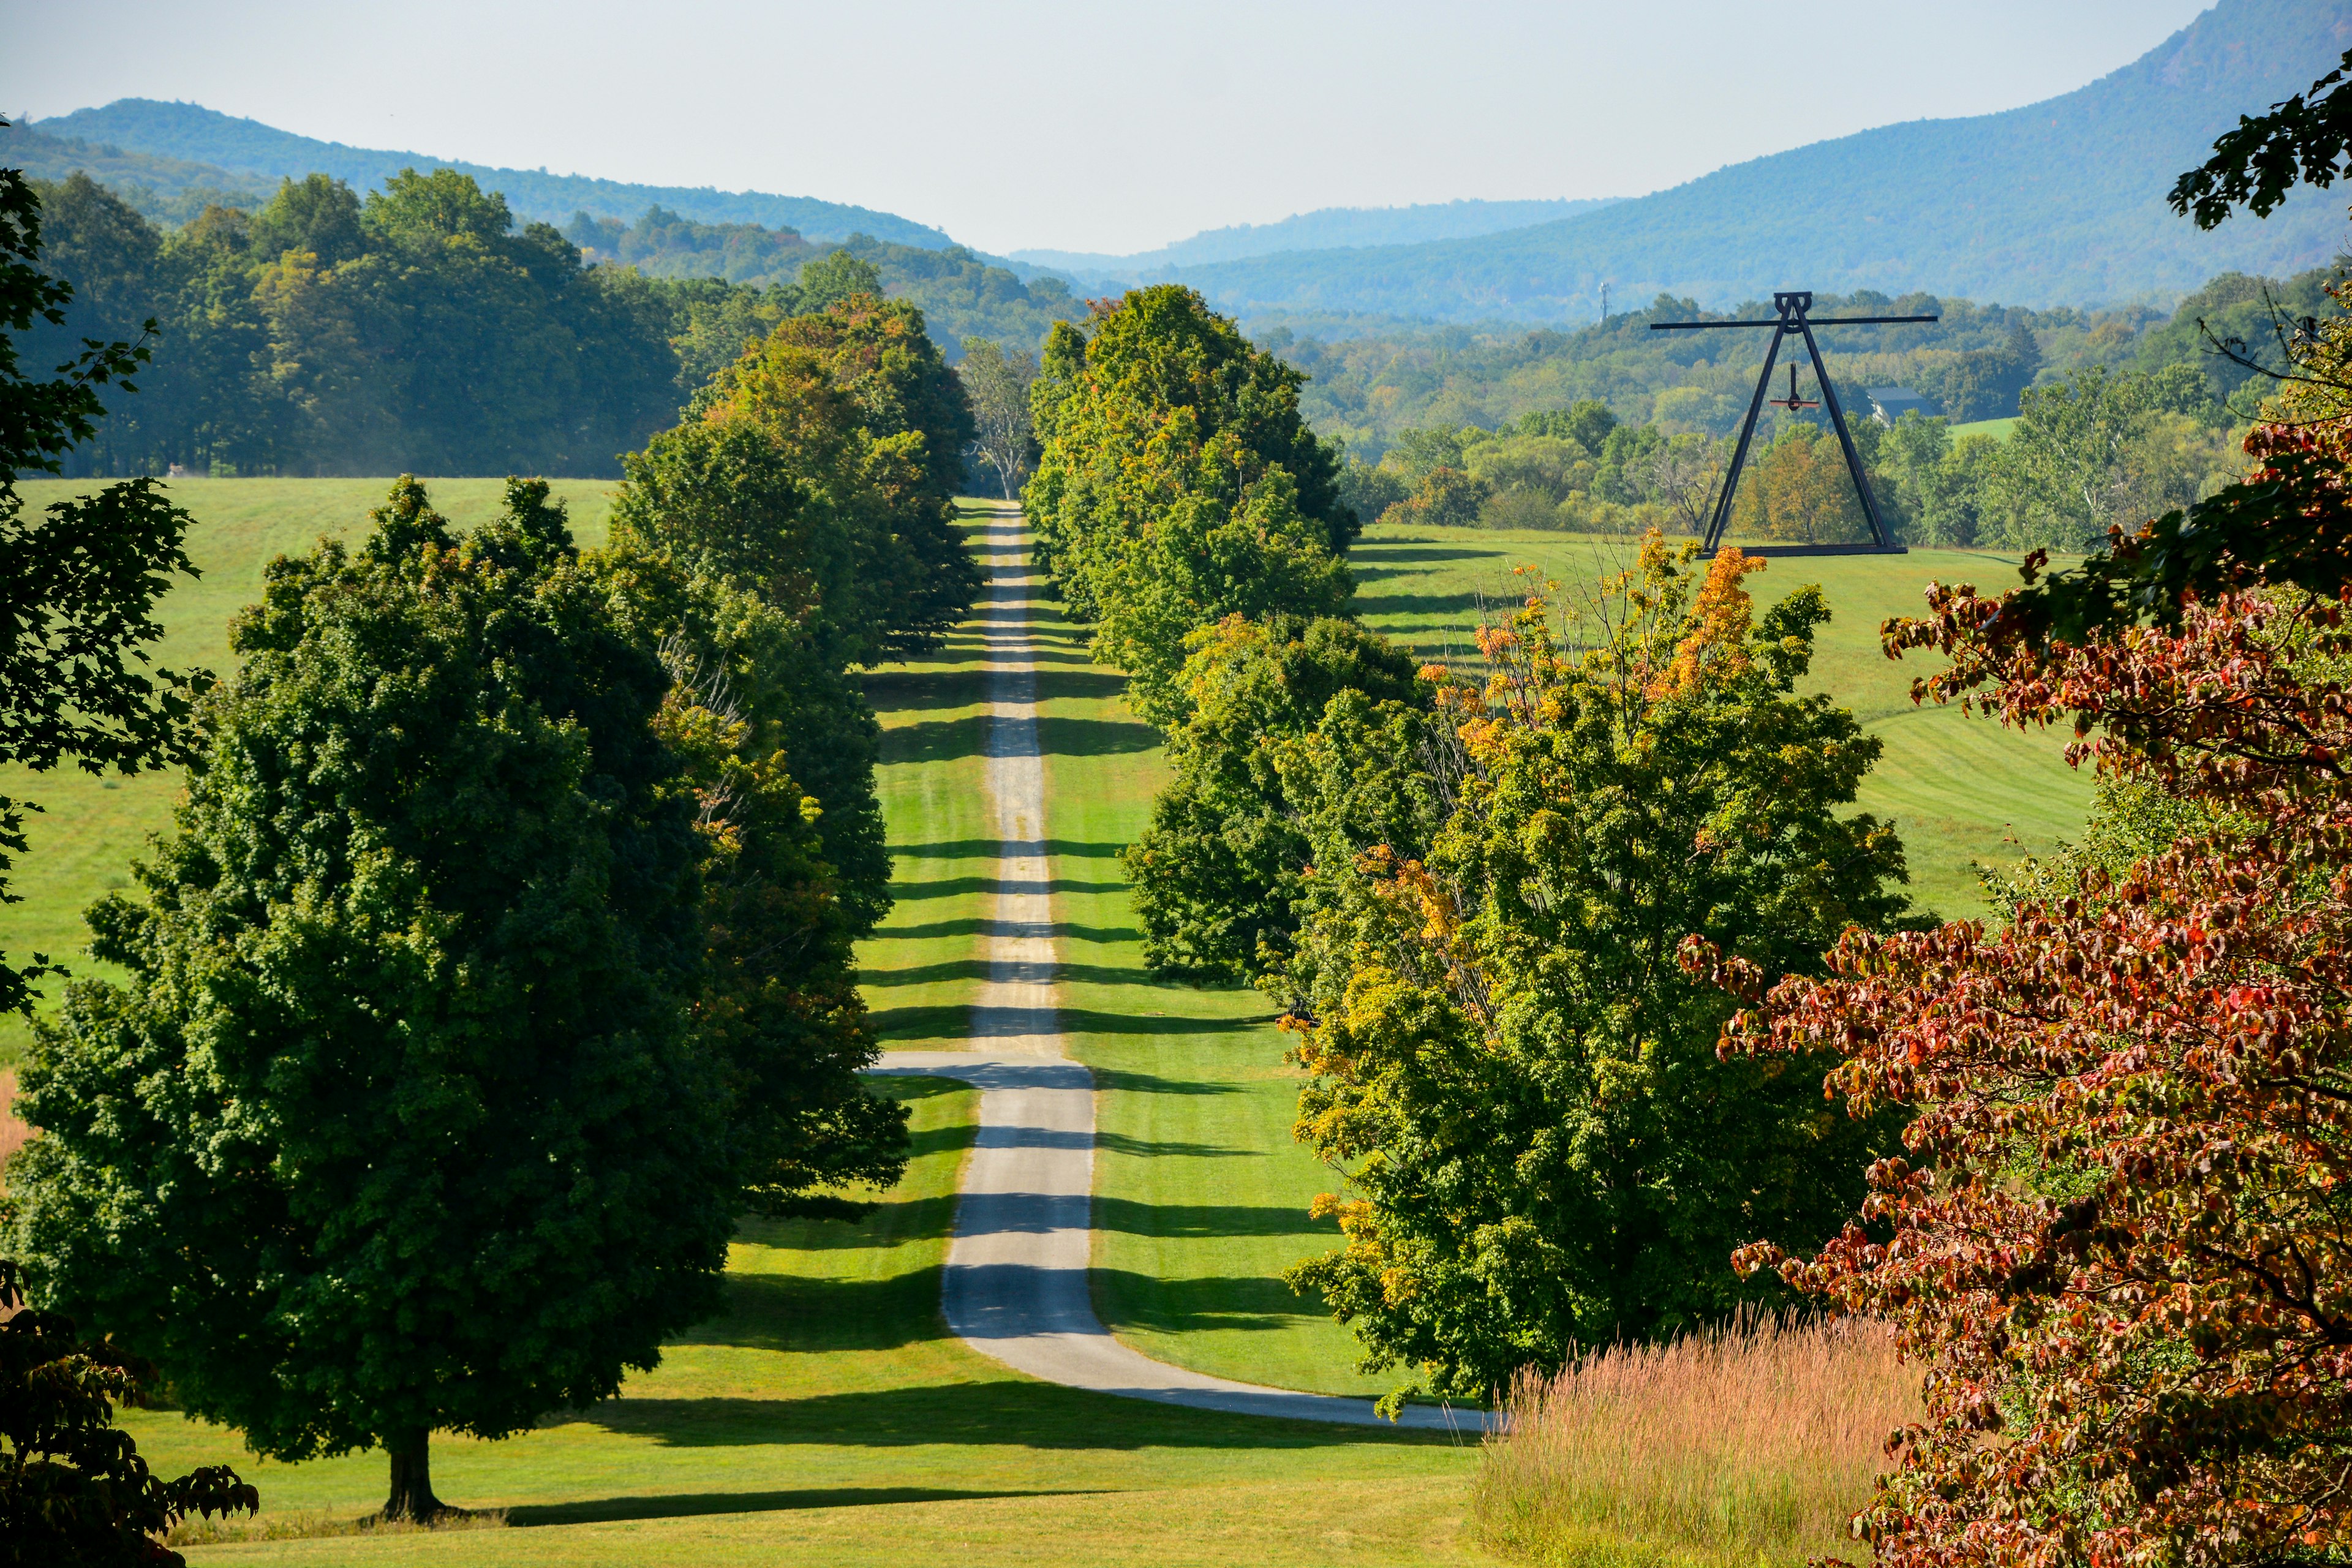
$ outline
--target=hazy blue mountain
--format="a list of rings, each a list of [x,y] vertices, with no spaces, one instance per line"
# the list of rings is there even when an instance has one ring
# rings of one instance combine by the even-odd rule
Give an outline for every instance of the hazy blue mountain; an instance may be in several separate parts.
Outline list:
[[[1430,318],[1571,322],[1593,319],[1601,283],[1612,284],[1614,308],[1637,307],[1662,290],[1723,306],[1790,287],[1931,292],[2028,305],[2094,304],[2188,292],[2225,269],[2284,276],[2326,262],[2347,243],[2346,190],[2303,191],[2265,222],[2240,215],[2208,235],[2170,213],[2163,199],[2179,173],[2203,160],[2216,134],[2328,71],[2352,42],[2352,0],[2225,0],[2137,61],[2071,94],[2000,114],[1898,124],[1738,164],[1678,187],[1563,220],[1478,237],[1383,247],[1297,251],[1173,269],[1223,309],[1246,312],[1363,312]]]
[[[1220,262],[1281,252],[1397,245],[1475,237],[1544,223],[1609,205],[1614,198],[1501,201],[1466,200],[1392,207],[1338,207],[1320,209],[1264,225],[1239,225],[1205,231],[1156,250],[1122,256],[1040,249],[1014,250],[1011,259],[1088,279],[1136,279],[1156,276],[1173,267]]]
[[[37,122],[32,129],[47,137],[77,140],[96,148],[205,165],[273,186],[278,179],[322,171],[364,191],[404,168],[451,167],[471,175],[485,188],[502,192],[519,217],[564,224],[579,211],[631,223],[652,205],[706,223],[745,223],[793,228],[812,240],[842,239],[856,232],[904,245],[942,248],[952,242],[943,231],[874,209],[804,197],[630,184],[596,178],[501,168],[408,152],[365,149],[305,137],[191,104],[126,99]],[[116,183],[92,167],[92,177]]]

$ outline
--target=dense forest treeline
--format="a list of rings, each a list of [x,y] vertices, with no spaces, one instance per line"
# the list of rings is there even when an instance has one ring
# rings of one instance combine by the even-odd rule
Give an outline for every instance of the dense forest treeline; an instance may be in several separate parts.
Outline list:
[[[1375,461],[1408,430],[1471,425],[1492,429],[1531,413],[1597,398],[1630,422],[1720,435],[1734,429],[1745,412],[1767,342],[1765,332],[1653,332],[1653,321],[1769,318],[1772,310],[1759,301],[1708,311],[1690,299],[1665,297],[1579,331],[1482,331],[1451,326],[1374,332],[1308,318],[1265,317],[1250,323],[1257,341],[1310,375],[1301,405],[1319,432],[1344,439],[1354,455]],[[1902,384],[1922,394],[1955,424],[2017,415],[2020,392],[2092,366],[2151,373],[2177,363],[2197,367],[2218,400],[2252,413],[2242,391],[2253,373],[2213,353],[2203,330],[2268,351],[2273,309],[2289,319],[2333,311],[2325,286],[2337,274],[2332,266],[2274,280],[2230,272],[2210,279],[2168,312],[2137,304],[2100,310],[2032,310],[1915,293],[1895,297],[1866,290],[1818,296],[1816,314],[1938,314],[1937,324],[1835,329],[1822,332],[1823,353],[1847,405],[1867,413],[1866,387]]]
[[[454,170],[402,174],[366,198],[323,174],[289,182],[254,210],[215,205],[168,235],[87,174],[36,184],[45,220],[45,267],[77,289],[64,322],[28,331],[25,350],[35,363],[63,363],[85,338],[135,339],[154,321],[153,365],[68,463],[72,472],[617,474],[620,457],[670,422],[689,395],[781,321],[863,291],[938,301],[951,342],[974,331],[1034,344],[1055,318],[1081,309],[1050,283],[1035,290],[961,251],[932,252],[866,239],[827,252],[793,236],[770,248],[793,263],[755,273],[759,284],[601,263],[548,224],[516,226],[504,200]],[[728,231],[648,214],[639,259],[726,247]]]

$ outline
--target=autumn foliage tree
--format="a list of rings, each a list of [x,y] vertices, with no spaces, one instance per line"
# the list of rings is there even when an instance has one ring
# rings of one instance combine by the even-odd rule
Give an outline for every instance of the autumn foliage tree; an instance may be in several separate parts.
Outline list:
[[[1896,1436],[1894,1469],[1855,1524],[1883,1564],[2262,1564],[2336,1562],[2352,1543],[2352,815],[2347,457],[2352,457],[2352,385],[2340,320],[2305,347],[2293,384],[2247,445],[2258,469],[2209,501],[2115,536],[2106,553],[1998,595],[1937,586],[1925,619],[1888,624],[1889,650],[1938,649],[1954,661],[1915,692],[1978,703],[2014,726],[2072,725],[2071,758],[2165,809],[2144,815],[2137,845],[2023,879],[2010,922],[1842,938],[1824,974],[1780,981],[1696,941],[1685,962],[1751,1000],[1723,1037],[1726,1059],[1769,1062],[1832,1051],[1826,1090],[1857,1114],[1907,1113],[1905,1152],[1874,1164],[1860,1218],[1818,1252],[1779,1237],[1744,1247],[1740,1260],[1843,1310],[1884,1317],[1926,1369],[1927,1421]]]
[[[1569,637],[1541,596],[1482,637],[1483,681],[1433,670],[1436,713],[1419,767],[1437,809],[1427,846],[1318,844],[1286,990],[1307,1083],[1296,1131],[1348,1184],[1318,1206],[1339,1219],[1346,1246],[1292,1272],[1358,1330],[1370,1370],[1403,1363],[1444,1394],[1483,1396],[1528,1363],[1556,1366],[1582,1348],[1706,1324],[1758,1293],[1728,1269],[1730,1247],[1760,1226],[1829,1237],[1861,1195],[1860,1172],[1888,1130],[1824,1113],[1813,1080],[1774,1061],[1717,1058],[1715,1040],[1730,1005],[1675,968],[1675,942],[1695,930],[1771,974],[1805,970],[1846,924],[1885,925],[1901,911],[1902,852],[1885,824],[1846,812],[1879,744],[1827,698],[1798,694],[1826,605],[1809,587],[1757,614],[1742,580],[1761,564],[1727,551],[1703,571],[1653,533],[1636,567],[1608,586]]]

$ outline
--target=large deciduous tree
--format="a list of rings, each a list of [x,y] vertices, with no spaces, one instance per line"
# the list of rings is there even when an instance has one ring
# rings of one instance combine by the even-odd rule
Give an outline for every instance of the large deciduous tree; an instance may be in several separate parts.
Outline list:
[[[96,905],[93,952],[128,971],[126,984],[77,983],[22,1070],[22,1113],[43,1130],[9,1168],[17,1237],[47,1303],[101,1324],[162,1366],[188,1410],[239,1427],[258,1452],[289,1458],[380,1446],[391,1455],[390,1517],[433,1515],[427,1441],[436,1429],[497,1437],[613,1394],[625,1368],[653,1365],[662,1341],[713,1307],[739,1190],[755,1156],[739,1139],[733,1063],[690,1031],[707,952],[695,792],[656,724],[672,681],[651,648],[617,628],[541,485],[511,487],[506,516],[472,535],[454,535],[404,479],[355,554],[332,542],[270,566],[265,599],[233,627],[241,669],[205,702],[186,795],[141,879],[148,897]]]
[[[1032,403],[1043,455],[1023,498],[1041,563],[1071,612],[1095,623],[1094,656],[1130,673],[1138,712],[1165,725],[1181,714],[1178,678],[1189,633],[1235,614],[1253,619],[1278,612],[1311,618],[1341,611],[1353,587],[1339,553],[1360,524],[1338,497],[1339,458],[1318,439],[1297,414],[1302,374],[1252,345],[1188,288],[1164,285],[1136,290],[1097,312],[1089,336],[1058,325],[1050,338]]]
[[[1406,655],[1356,622],[1276,616],[1258,623],[1235,616],[1194,634],[1181,679],[1184,717],[1170,731],[1167,758],[1175,774],[1154,800],[1149,827],[1121,856],[1134,888],[1147,960],[1158,969],[1227,980],[1256,981],[1286,967],[1311,860],[1318,852],[1334,852],[1328,836],[1354,830],[1358,846],[1420,842],[1392,811],[1379,812],[1369,826],[1347,804],[1370,798],[1374,784],[1415,763],[1416,719],[1429,709],[1429,689]],[[1343,784],[1331,789],[1309,740],[1347,749]],[[1346,742],[1370,731],[1379,743],[1360,747]]]
[[[1318,1207],[1339,1217],[1346,1247],[1292,1271],[1358,1330],[1370,1369],[1406,1363],[1443,1394],[1486,1395],[1528,1363],[1556,1366],[1580,1349],[1710,1323],[1757,1291],[1731,1273],[1729,1250],[1762,1226],[1827,1237],[1860,1199],[1862,1166],[1890,1142],[1888,1126],[1826,1114],[1815,1079],[1780,1063],[1717,1059],[1714,1047],[1730,1004],[1676,968],[1676,943],[1695,931],[1776,975],[1810,967],[1849,922],[1883,926],[1901,911],[1902,852],[1888,828],[1846,811],[1879,745],[1824,697],[1796,695],[1825,605],[1809,587],[1756,616],[1742,578],[1760,564],[1727,551],[1704,574],[1653,533],[1636,567],[1601,590],[1573,652],[1542,599],[1482,635],[1484,685],[1439,672],[1430,792],[1444,809],[1423,855],[1374,845],[1344,864],[1318,857],[1290,986],[1303,998],[1287,1018],[1308,1073],[1297,1132],[1348,1182]]]
[[[1002,344],[989,339],[969,338],[963,343],[964,356],[956,370],[971,406],[974,421],[974,455],[996,475],[1004,500],[1013,500],[1031,472],[1035,454],[1034,427],[1030,407],[1030,391],[1039,367],[1027,353],[1007,353]]]

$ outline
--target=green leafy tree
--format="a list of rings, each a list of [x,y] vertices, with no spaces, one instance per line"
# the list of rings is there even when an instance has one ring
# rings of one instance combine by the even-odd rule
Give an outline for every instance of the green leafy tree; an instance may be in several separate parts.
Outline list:
[[[1353,584],[1338,553],[1358,524],[1337,499],[1338,459],[1298,418],[1299,374],[1249,343],[1189,289],[1166,285],[1133,291],[1097,315],[1090,338],[1055,329],[1033,399],[1044,453],[1023,500],[1050,576],[1067,605],[1096,622],[1095,657],[1131,673],[1138,711],[1160,723],[1177,717],[1182,702],[1175,685],[1189,633],[1235,614],[1253,619],[1281,611],[1313,618],[1341,608]]]
[[[1847,808],[1880,746],[1827,697],[1797,695],[1826,607],[1808,587],[1756,617],[1740,579],[1759,564],[1725,551],[1704,577],[1652,534],[1638,567],[1606,586],[1570,652],[1542,599],[1482,637],[1487,682],[1441,681],[1428,789],[1445,808],[1424,853],[1375,845],[1348,858],[1318,853],[1314,899],[1286,985],[1306,1068],[1297,1135],[1346,1177],[1349,1192],[1317,1204],[1340,1219],[1346,1247],[1290,1273],[1358,1330],[1369,1369],[1407,1363],[1443,1394],[1485,1395],[1527,1364],[1555,1367],[1581,1349],[1708,1324],[1754,1295],[1730,1270],[1730,1249],[1753,1233],[1830,1237],[1861,1197],[1864,1167],[1891,1129],[1824,1112],[1818,1076],[1718,1060],[1714,1045],[1731,1004],[1677,968],[1676,944],[1695,931],[1775,973],[1807,970],[1849,922],[1881,927],[1901,911],[1902,852],[1888,827]]]
[[[841,247],[822,257],[803,263],[795,280],[799,294],[797,313],[819,312],[862,295],[880,297],[885,291],[877,268]]]
[[[428,1435],[442,1429],[496,1438],[613,1394],[625,1368],[654,1365],[663,1340],[713,1308],[747,1151],[736,1139],[727,1064],[698,1049],[687,1026],[704,962],[695,803],[655,722],[672,681],[652,652],[616,627],[542,486],[516,484],[500,521],[458,537],[404,479],[356,554],[332,542],[270,566],[265,598],[232,628],[241,669],[210,699],[174,829],[138,874],[146,900],[112,897],[92,908],[93,952],[127,971],[126,984],[76,983],[22,1071],[22,1113],[45,1131],[10,1165],[17,1240],[48,1304],[105,1325],[163,1370],[186,1409],[240,1428],[257,1452],[289,1459],[382,1446],[392,1458],[387,1517],[433,1517]]]
[[[188,520],[151,480],[132,480],[56,504],[38,521],[26,519],[15,485],[24,472],[56,471],[77,443],[90,440],[105,413],[102,387],[128,393],[150,353],[144,342],[92,342],[53,375],[27,375],[18,342],[36,323],[60,326],[74,298],[73,289],[43,270],[40,199],[17,170],[0,169],[0,760],[43,773],[69,760],[87,772],[132,773],[175,760],[188,703],[185,685],[169,671],[143,672],[144,646],[163,635],[152,610],[176,573],[195,574],[182,546]],[[34,953],[26,964],[0,956],[0,1009],[29,1013],[34,982],[52,970],[45,954]],[[24,822],[30,802],[0,795],[0,903],[19,901],[6,887],[12,855],[25,852]]]
[[[287,178],[268,204],[254,215],[249,235],[250,247],[265,260],[273,262],[289,251],[307,252],[330,268],[357,257],[366,249],[360,199],[350,186],[325,174],[312,173],[299,182]]]
[[[961,386],[925,330],[921,312],[911,305],[862,292],[780,322],[767,341],[721,374],[702,404],[704,418],[744,417],[760,424],[787,447],[829,437],[801,434],[825,426],[851,431],[864,489],[881,505],[872,555],[864,566],[874,600],[887,611],[877,621],[877,656],[910,657],[935,648],[940,637],[968,616],[982,581],[955,518],[954,499],[962,482],[962,452],[973,436],[972,417]],[[819,395],[812,365],[840,396],[837,405]]]
[[[1170,732],[1167,757],[1175,775],[1153,801],[1150,825],[1121,858],[1133,884],[1148,962],[1160,970],[1254,982],[1287,964],[1316,822],[1332,802],[1289,757],[1293,743],[1321,732],[1327,711],[1345,695],[1347,717],[1333,729],[1426,711],[1428,694],[1407,655],[1352,620],[1277,615],[1257,623],[1236,616],[1195,634],[1182,674],[1185,716]],[[1401,763],[1396,751],[1384,747],[1352,756],[1357,779]],[[1393,842],[1392,822],[1386,818],[1363,842]]]
[[[750,419],[693,422],[659,437],[628,461],[628,479],[614,497],[610,547],[596,562],[616,606],[647,640],[669,644],[726,686],[750,732],[752,755],[782,752],[792,775],[819,810],[814,830],[856,932],[867,931],[888,911],[890,864],[875,780],[880,727],[847,670],[881,660],[886,607],[872,597],[895,581],[878,500],[860,495],[853,424],[804,427],[797,451]],[[814,363],[804,365],[813,405],[846,420],[843,401]],[[827,427],[838,441],[837,461],[813,465]]]
[[[1013,500],[1034,466],[1036,444],[1030,405],[1030,389],[1037,374],[1037,363],[1025,353],[1006,353],[1003,345],[988,339],[968,338],[963,342],[964,356],[957,371],[974,416],[974,456],[996,474],[1004,500]]]
[[[135,1404],[142,1398],[142,1366],[110,1343],[81,1341],[70,1317],[26,1309],[17,1264],[0,1258],[0,1557],[12,1565],[43,1564],[93,1568],[184,1568],[184,1558],[158,1545],[155,1539],[188,1515],[257,1511],[258,1494],[226,1467],[205,1467],[172,1481],[154,1475],[112,1419],[116,1403]]]
[[[1380,521],[1393,524],[1463,528],[1477,526],[1481,510],[1495,491],[1488,480],[1456,468],[1441,466],[1429,469],[1408,499],[1389,510]]]

